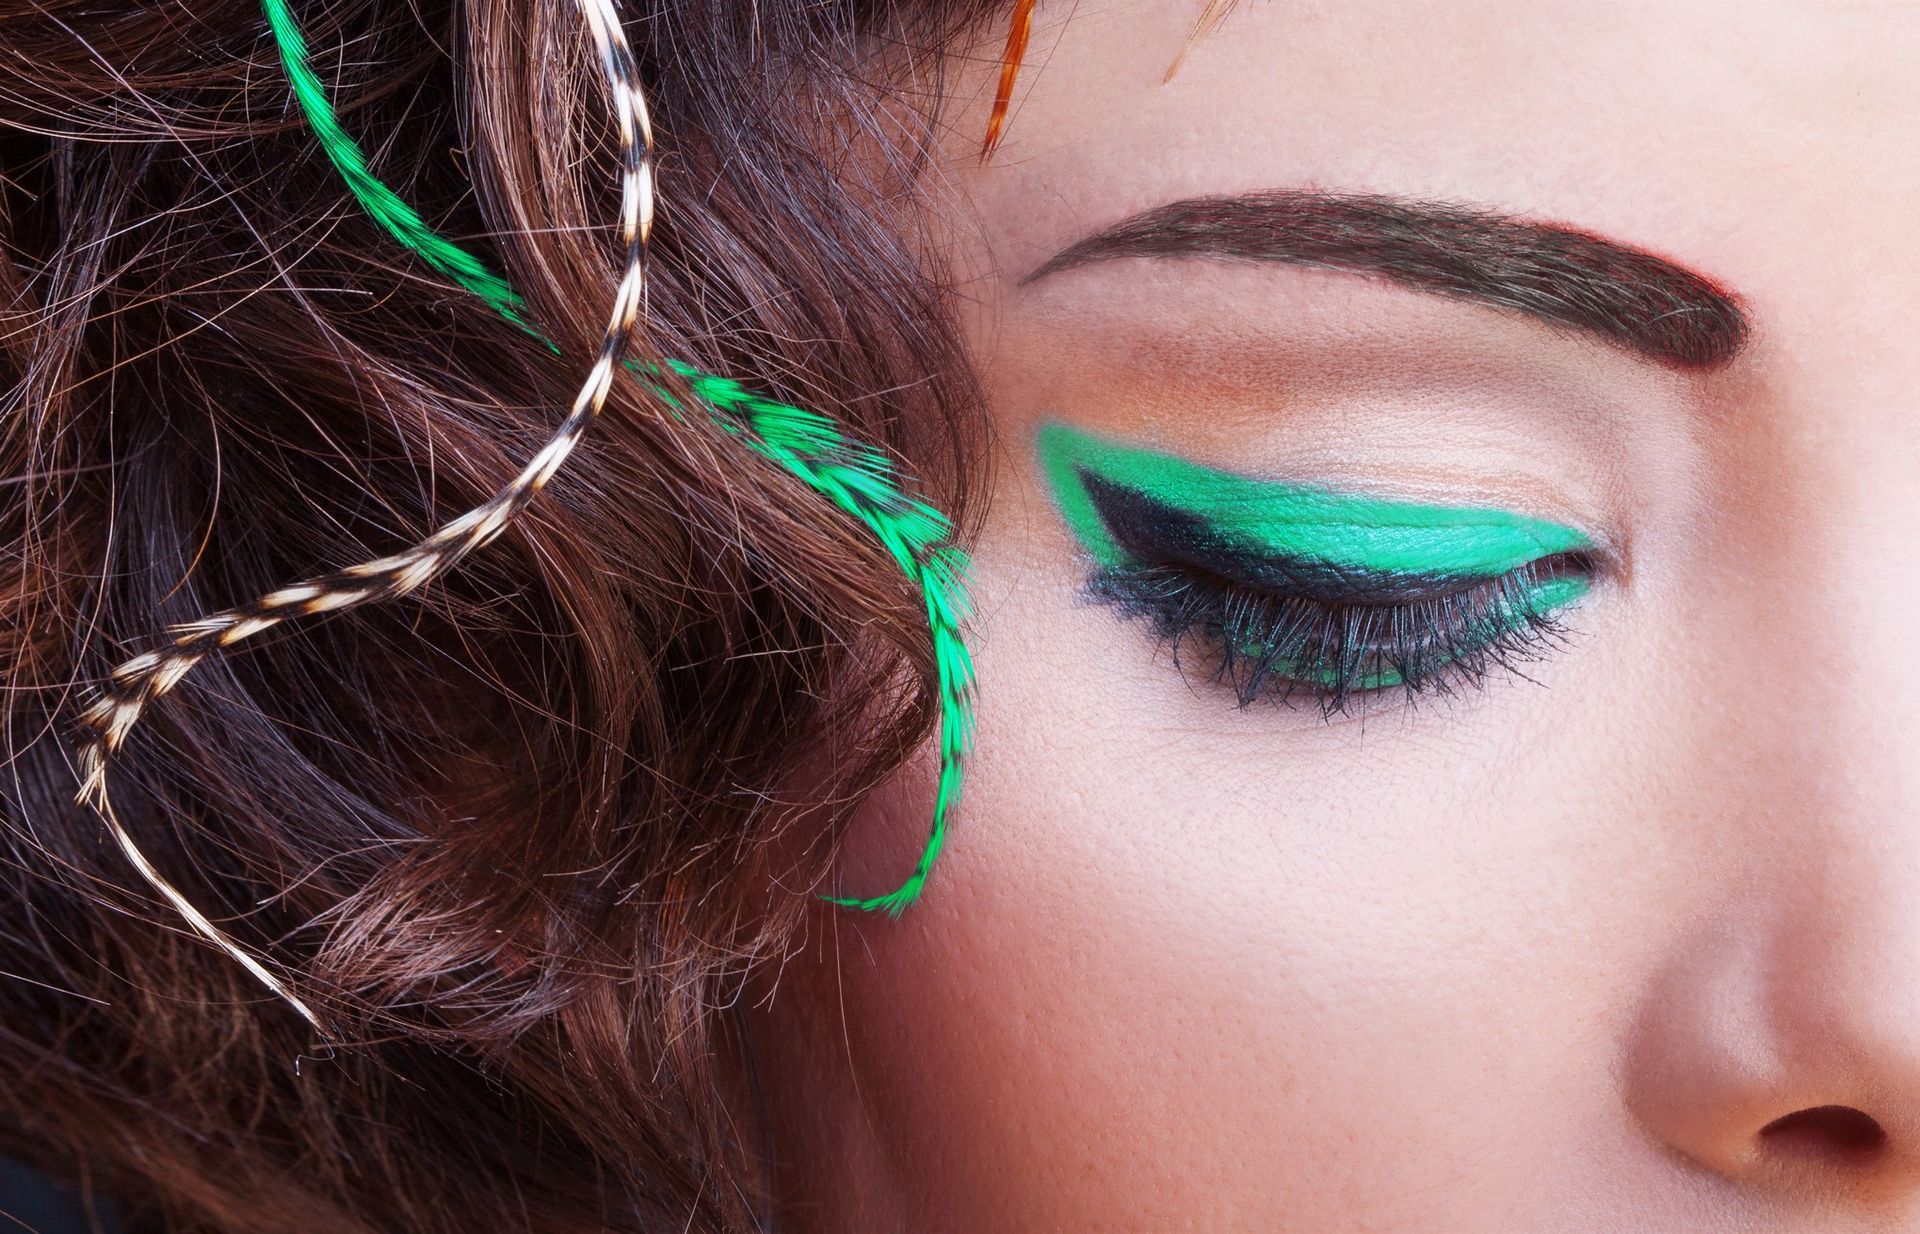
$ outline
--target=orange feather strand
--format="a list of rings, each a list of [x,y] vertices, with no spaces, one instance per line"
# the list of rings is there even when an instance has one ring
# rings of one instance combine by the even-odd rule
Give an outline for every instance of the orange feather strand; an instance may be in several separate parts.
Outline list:
[[[980,156],[983,161],[990,156],[999,143],[1006,118],[1014,85],[1028,44],[1037,0],[1018,0],[1010,23],[998,87]]]

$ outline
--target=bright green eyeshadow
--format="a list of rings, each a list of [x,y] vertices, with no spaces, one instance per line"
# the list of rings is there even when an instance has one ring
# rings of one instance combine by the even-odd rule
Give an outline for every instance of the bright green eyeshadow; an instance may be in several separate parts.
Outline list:
[[[1495,577],[1549,555],[1591,547],[1590,539],[1573,527],[1497,508],[1436,505],[1390,500],[1318,485],[1263,479],[1216,469],[1169,454],[1100,437],[1058,421],[1048,421],[1037,432],[1038,453],[1061,513],[1079,542],[1100,566],[1126,565],[1130,558],[1105,525],[1082,477],[1088,473],[1204,521],[1222,541],[1268,556],[1289,556],[1358,569],[1432,576]]]

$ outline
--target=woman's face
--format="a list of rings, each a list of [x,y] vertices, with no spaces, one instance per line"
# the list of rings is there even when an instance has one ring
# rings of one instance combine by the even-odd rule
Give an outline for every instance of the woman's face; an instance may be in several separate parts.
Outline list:
[[[1920,7],[1239,5],[1162,84],[1201,3],[1043,4],[1000,150],[978,162],[999,47],[956,71],[944,229],[997,434],[995,487],[975,560],[978,737],[962,808],[923,898],[897,921],[823,905],[758,1029],[789,1202],[800,1228],[837,1231],[1788,1232],[1920,1229],[1920,421]],[[931,757],[914,764],[860,815],[837,880],[848,894],[887,891],[913,866],[932,800]],[[1203,196],[1270,194],[1204,215],[1184,205],[1023,284],[1058,252],[1141,212]],[[1716,287],[1742,304],[1752,335],[1735,350]],[[1435,217],[1439,203],[1509,215],[1519,226]],[[1350,194],[1405,198],[1396,215]]]

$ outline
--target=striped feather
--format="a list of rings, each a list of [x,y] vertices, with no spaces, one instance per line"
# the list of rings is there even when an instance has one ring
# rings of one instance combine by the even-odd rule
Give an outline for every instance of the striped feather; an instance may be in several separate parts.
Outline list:
[[[228,953],[318,1029],[325,1031],[315,1011],[280,979],[195,908],[145,857],[114,811],[107,784],[110,761],[148,705],[170,692],[199,661],[216,649],[231,646],[295,617],[342,610],[406,595],[452,568],[527,505],[576,444],[607,398],[612,372],[637,323],[644,287],[646,245],[652,225],[652,136],[634,59],[610,0],[578,0],[596,46],[620,126],[622,175],[620,234],[625,247],[624,269],[595,362],[560,426],[532,462],[485,503],[400,553],[283,587],[254,602],[170,627],[170,645],[132,658],[111,672],[105,692],[82,715],[87,734],[80,752],[82,782],[77,798],[97,809],[119,847],[146,882],[172,904],[194,930]],[[357,150],[341,154],[351,143],[335,122],[322,140],[360,199],[379,206],[382,224],[426,243],[433,264],[510,316],[511,303],[495,297],[510,290],[469,255],[434,235],[414,213],[373,179]],[[263,0],[303,107],[325,96],[305,64],[305,49],[282,0]]]
[[[967,557],[949,542],[952,526],[938,509],[903,492],[892,464],[883,454],[846,436],[827,417],[754,394],[737,382],[674,360],[667,363],[711,410],[714,423],[739,438],[746,447],[793,474],[867,527],[923,598],[934,648],[942,728],[940,773],[929,833],[913,872],[894,890],[874,897],[821,897],[841,906],[896,916],[916,900],[942,847],[960,789],[973,731],[973,668],[960,632],[968,611],[966,593]],[[430,265],[442,270],[557,352],[557,348],[512,311],[525,301],[479,259],[435,232],[368,170],[367,158],[342,127],[326,94],[305,64],[304,40],[282,38],[280,46],[297,99],[334,164],[373,219]],[[677,408],[677,401],[665,387],[647,379],[659,370],[630,362],[626,366],[657,397]],[[262,0],[284,16],[273,28],[299,34],[286,11],[287,0]],[[313,89],[298,89],[301,79],[313,81]]]
[[[322,1027],[312,1008],[194,907],[146,858],[114,812],[107,786],[109,764],[147,705],[169,693],[204,656],[298,617],[334,612],[404,596],[443,574],[499,534],[561,467],[608,396],[613,368],[644,302],[644,256],[654,214],[651,129],[636,64],[610,0],[578,0],[606,74],[621,137],[622,178],[621,235],[627,247],[626,264],[599,354],[566,419],[520,474],[485,503],[452,520],[409,550],[280,588],[250,603],[170,627],[171,644],[136,656],[114,669],[102,694],[83,713],[80,800],[95,806],[134,869],[200,934],[224,950],[311,1023]],[[972,736],[973,670],[959,629],[966,616],[966,555],[948,542],[952,526],[938,510],[903,493],[886,457],[843,436],[825,417],[757,396],[735,382],[669,361],[725,428],[757,453],[791,471],[869,528],[924,599],[934,646],[942,718],[941,769],[929,837],[911,875],[894,891],[872,898],[824,897],[839,905],[897,915],[917,898],[942,847]],[[440,235],[372,173],[364,154],[343,128],[310,64],[305,41],[285,0],[262,2],[297,101],[349,190],[373,219],[431,266],[539,338],[520,313],[522,298],[478,258]],[[627,363],[642,381],[654,369]],[[667,389],[648,381],[654,392],[671,403]]]
[[[704,403],[719,413],[717,423],[740,436],[751,449],[784,466],[868,528],[923,597],[934,649],[942,725],[939,775],[931,828],[919,859],[907,879],[891,892],[869,898],[824,896],[831,903],[864,911],[884,911],[895,918],[917,899],[944,845],[949,818],[958,796],[973,735],[973,665],[960,632],[968,613],[965,552],[947,542],[953,529],[945,516],[931,505],[902,493],[887,457],[844,436],[826,417],[755,394],[732,379],[709,374],[677,361],[666,362]]]

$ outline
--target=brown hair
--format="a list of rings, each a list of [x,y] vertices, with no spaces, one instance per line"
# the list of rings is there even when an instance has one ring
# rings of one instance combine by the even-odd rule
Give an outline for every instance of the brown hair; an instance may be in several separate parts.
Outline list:
[[[933,662],[918,598],[860,526],[705,422],[676,418],[625,383],[556,482],[494,545],[412,600],[278,631],[248,653],[209,660],[145,721],[114,767],[119,814],[159,868],[242,945],[298,976],[337,1038],[318,1050],[307,1024],[149,895],[75,794],[71,716],[106,670],[179,621],[410,542],[489,495],[549,433],[581,374],[399,252],[354,206],[298,116],[254,0],[0,1],[0,371],[4,372],[0,666],[5,690],[0,942],[0,1147],[121,1199],[135,1228],[220,1231],[739,1230],[756,1228],[754,1131],[734,1080],[751,1072],[726,1019],[748,967],[774,955],[828,872],[845,813],[933,728]],[[647,331],[650,348],[820,412],[889,453],[965,528],[983,459],[978,394],[915,225],[942,52],[971,37],[993,0],[658,0],[629,19],[661,142]],[[611,141],[572,0],[473,0],[460,6],[317,0],[299,6],[317,66],[382,175],[441,229],[489,253],[566,354],[592,354],[613,289]]]

